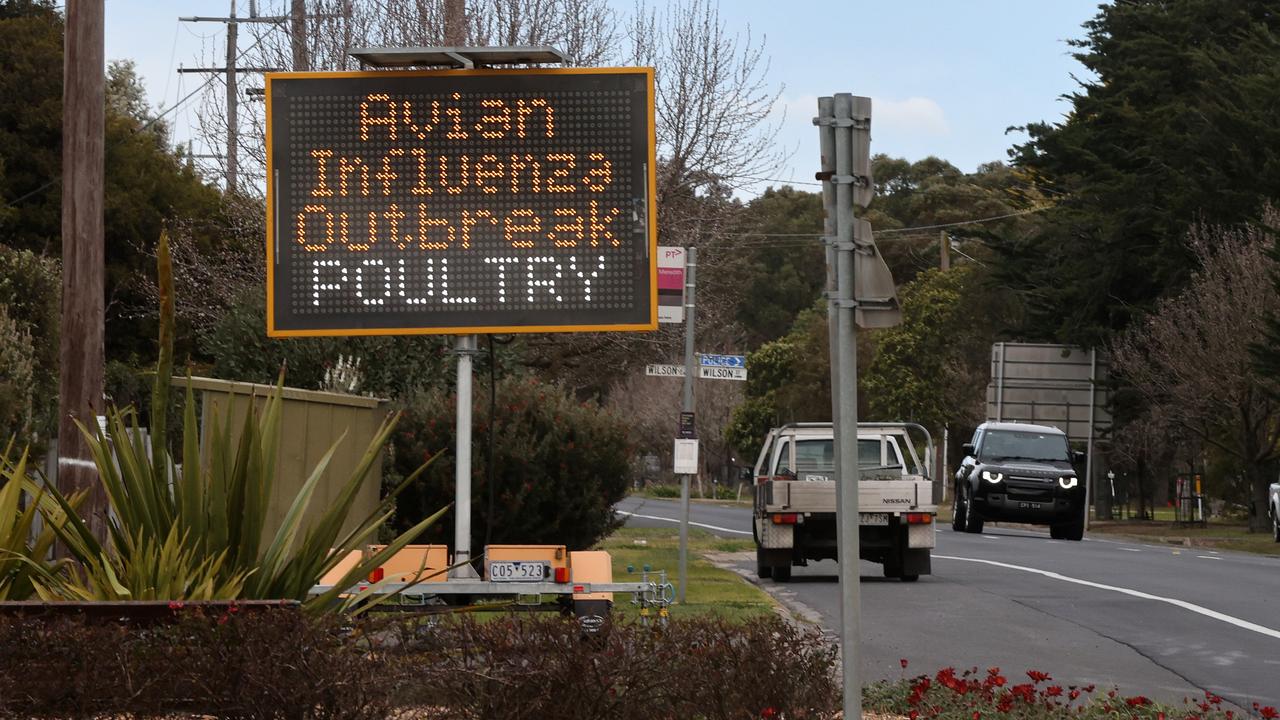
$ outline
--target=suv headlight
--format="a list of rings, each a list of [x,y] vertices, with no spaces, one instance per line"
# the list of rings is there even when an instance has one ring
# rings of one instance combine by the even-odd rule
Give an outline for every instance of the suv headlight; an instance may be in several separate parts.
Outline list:
[[[1073,489],[1078,483],[1078,479],[1074,476],[1064,476],[1058,478],[1059,485],[1064,489]]]
[[[988,482],[997,483],[1003,481],[1003,473],[999,472],[994,472],[986,470],[983,470],[981,474],[982,478]]]

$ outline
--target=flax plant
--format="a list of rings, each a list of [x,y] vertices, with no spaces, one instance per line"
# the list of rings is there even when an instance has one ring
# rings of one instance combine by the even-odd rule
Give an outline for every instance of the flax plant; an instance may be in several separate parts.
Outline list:
[[[11,460],[14,442],[10,441],[0,454],[0,601],[26,600],[36,592],[35,582],[40,578],[55,575],[65,562],[48,559],[56,536],[47,522],[33,535],[36,520],[42,513],[60,518],[62,510],[39,486],[28,477],[27,464],[28,457],[25,450],[16,461]],[[76,495],[68,503],[73,509],[80,504],[81,495]]]

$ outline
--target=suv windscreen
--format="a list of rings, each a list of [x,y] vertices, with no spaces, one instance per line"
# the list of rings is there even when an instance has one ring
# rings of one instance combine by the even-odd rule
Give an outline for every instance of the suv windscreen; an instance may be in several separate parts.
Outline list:
[[[980,455],[982,460],[1018,459],[1037,461],[1069,461],[1069,448],[1064,434],[998,430],[988,430],[984,435]]]
[[[795,449],[796,469],[797,473],[811,472],[816,473],[835,473],[834,460],[833,441],[829,439],[797,440]],[[859,456],[858,461],[860,467],[877,467],[881,465],[881,445],[879,439],[860,439],[858,443]]]

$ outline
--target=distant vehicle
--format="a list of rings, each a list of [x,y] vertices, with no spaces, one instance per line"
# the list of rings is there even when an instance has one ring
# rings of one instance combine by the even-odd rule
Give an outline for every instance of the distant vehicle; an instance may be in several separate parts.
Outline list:
[[[1268,513],[1272,521],[1273,529],[1273,539],[1280,544],[1280,482],[1273,483],[1269,486],[1268,503]]]
[[[791,577],[793,565],[805,566],[809,560],[837,559],[836,483],[833,427],[831,423],[794,423],[770,430],[755,466],[753,534],[757,544],[757,576],[783,582]],[[936,506],[932,502],[932,482],[928,466],[919,460],[909,429],[916,430],[926,449],[925,458],[933,457],[931,440],[922,426],[906,423],[858,423],[858,455],[859,557],[883,565],[884,576],[911,582],[932,571],[930,551],[935,545]]]
[[[955,476],[953,530],[981,534],[985,520],[1048,524],[1052,538],[1080,541],[1083,536],[1085,516],[1085,489],[1072,463],[1083,462],[1083,454],[1070,449],[1066,435],[1059,428],[1024,423],[986,422],[977,428],[971,442],[963,445],[965,456]]]

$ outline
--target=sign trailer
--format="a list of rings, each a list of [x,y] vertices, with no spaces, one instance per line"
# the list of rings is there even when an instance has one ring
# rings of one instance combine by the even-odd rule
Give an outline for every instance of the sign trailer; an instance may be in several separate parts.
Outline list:
[[[277,73],[266,75],[267,147],[267,333],[274,336],[654,330],[657,326],[656,232],[653,77],[650,67],[406,72]]]

